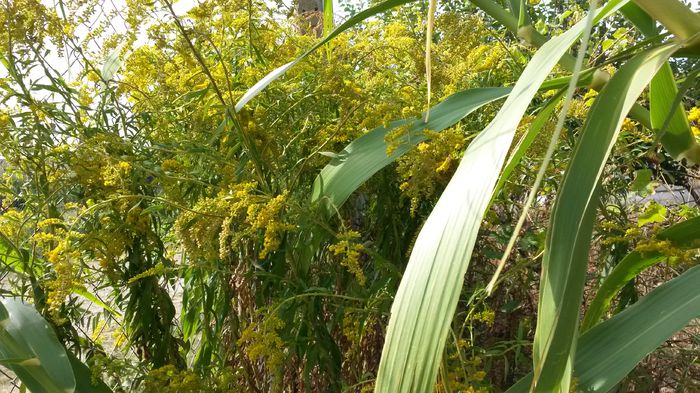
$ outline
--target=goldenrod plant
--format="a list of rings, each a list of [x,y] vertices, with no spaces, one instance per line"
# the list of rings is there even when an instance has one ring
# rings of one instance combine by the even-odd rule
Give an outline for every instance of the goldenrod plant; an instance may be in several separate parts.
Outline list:
[[[689,391],[700,388],[697,337],[682,333],[699,315],[700,208],[690,202],[700,163],[700,113],[697,90],[699,14],[678,0],[539,1],[535,0],[373,0],[362,10],[355,1],[318,1],[324,34],[305,34],[304,19],[288,1],[206,0],[196,3],[135,0],[111,5],[95,0],[64,1],[8,0],[0,3],[0,272],[0,362],[18,379],[1,382],[34,392],[573,392],[639,391],[666,388]]]

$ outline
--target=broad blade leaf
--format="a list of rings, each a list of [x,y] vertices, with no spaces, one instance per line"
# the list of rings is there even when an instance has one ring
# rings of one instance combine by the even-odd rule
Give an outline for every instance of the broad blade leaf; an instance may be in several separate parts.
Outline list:
[[[697,284],[700,280],[700,266],[689,270],[680,276],[658,287],[621,313],[589,330],[578,339],[578,350],[575,357],[575,365],[576,391],[585,392],[607,392],[614,388],[641,360],[675,333],[686,326],[692,320],[700,315],[700,292]],[[509,389],[506,393],[528,393],[532,380],[531,373]]]
[[[603,89],[592,106],[556,199],[549,227],[543,261],[537,327],[533,349],[535,361],[535,391],[547,392],[568,391],[570,375],[578,327],[579,311],[586,274],[587,263],[597,198],[597,186],[605,164],[626,114],[659,68],[679,46],[674,44],[646,51],[632,59],[618,71]]]
[[[660,142],[673,158],[678,159],[685,158],[696,164],[700,162],[700,147],[696,142],[685,114],[682,102],[677,97],[678,91],[671,67],[667,62],[658,72],[650,84],[650,118],[651,124],[655,131],[660,133]],[[628,3],[621,11],[644,35],[650,38],[658,35],[658,29],[654,20],[635,3]]]
[[[69,361],[70,361],[76,381],[75,393],[112,393],[112,391],[103,381],[99,380],[95,381],[95,377],[92,371],[72,353],[68,352]]]
[[[667,61],[651,82],[649,95],[650,115],[652,126],[660,133],[660,140],[663,146],[674,159],[687,159],[694,164],[700,163],[700,147],[696,142],[681,101],[676,102],[678,91],[671,67]]]
[[[103,66],[101,73],[101,75],[104,81],[108,81],[112,79],[120,67],[121,67],[122,61],[120,54],[123,47],[124,46],[120,45],[112,51],[107,57]]]
[[[376,384],[376,392],[432,392],[445,341],[457,302],[479,227],[516,128],[539,87],[560,58],[577,39],[585,26],[583,22],[568,31],[544,44],[529,63],[496,117],[468,147],[457,170],[419,233],[392,308]],[[625,1],[610,1],[598,14],[597,19],[607,15],[622,5]]]
[[[1,307],[5,308],[9,317],[0,322],[0,358],[22,359],[24,362],[0,362],[11,369],[33,393],[69,393],[75,390],[76,383],[72,369],[65,350],[48,324],[33,307],[14,299],[3,299]]]
[[[313,182],[312,203],[322,201],[327,218],[334,211],[333,207],[340,207],[356,189],[374,174],[397,159],[426,138],[423,130],[441,131],[455,124],[469,114],[488,103],[504,97],[510,92],[510,88],[483,88],[468,90],[456,93],[435,106],[431,111],[431,118],[428,124],[417,118],[393,122],[389,128],[379,127],[363,135],[346,146],[321,172]],[[403,135],[391,155],[387,155],[387,146],[384,137],[398,126],[413,123],[404,137]]]

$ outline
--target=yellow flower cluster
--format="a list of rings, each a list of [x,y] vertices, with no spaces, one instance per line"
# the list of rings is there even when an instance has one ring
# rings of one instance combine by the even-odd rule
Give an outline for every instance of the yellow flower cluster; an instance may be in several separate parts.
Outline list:
[[[264,241],[263,248],[259,254],[259,259],[264,259],[269,253],[277,250],[281,243],[283,234],[288,231],[292,230],[296,227],[291,224],[284,222],[281,217],[284,212],[289,193],[285,192],[271,199],[265,204],[260,204],[250,205],[247,210],[247,216],[246,220],[250,225],[251,229],[254,231],[264,230]]]
[[[192,257],[197,257],[210,260],[214,258],[218,255],[216,250],[211,247],[212,239],[216,239],[218,235],[228,240],[230,232],[229,226],[223,226],[225,218],[229,216],[231,209],[231,205],[230,201],[220,198],[204,198],[195,204],[192,210],[182,212],[178,217],[175,223],[175,230],[186,252]]]
[[[295,229],[294,225],[284,221],[284,217],[288,196],[287,192],[268,199],[252,194],[258,185],[254,182],[232,184],[229,190],[221,193],[216,198],[206,198],[199,201],[192,210],[181,213],[176,222],[175,228],[186,250],[190,255],[210,260],[215,258],[226,259],[231,253],[233,244],[245,238],[256,239],[258,231],[263,233],[263,245],[257,257],[264,259],[272,252],[278,249],[286,232]],[[218,248],[212,247],[212,239],[218,239]]]
[[[698,264],[698,249],[682,249],[677,247],[671,242],[667,240],[661,240],[656,238],[652,238],[648,240],[643,240],[638,243],[634,250],[642,254],[661,254],[667,258],[667,262],[673,265],[683,264],[690,265]]]
[[[104,168],[101,173],[102,178],[104,186],[109,187],[123,186],[126,180],[131,173],[132,168],[131,164],[125,161],[121,161],[113,165],[109,165]]]
[[[70,238],[66,237],[61,240],[54,248],[46,253],[46,258],[51,264],[55,273],[56,278],[49,282],[48,287],[49,291],[47,301],[51,315],[56,321],[60,323],[59,312],[61,306],[66,298],[71,294],[73,286],[77,282],[76,271],[77,262],[80,257],[80,251],[72,248]]]
[[[700,138],[700,107],[692,107],[688,113],[688,119],[691,124],[691,128],[693,133],[696,137],[696,138]]]
[[[165,159],[161,164],[161,168],[163,171],[172,172],[176,172],[180,170],[181,166],[179,162],[173,159]]]
[[[131,284],[135,282],[144,278],[162,275],[168,270],[162,263],[159,263],[153,267],[146,270],[132,277],[128,280],[128,284]]]
[[[475,313],[472,318],[474,321],[478,321],[482,322],[488,326],[493,326],[493,325],[495,321],[495,312],[492,310],[488,309],[477,313]]]
[[[129,230],[130,229],[138,235],[142,235],[147,233],[151,224],[151,216],[143,211],[140,207],[134,207],[129,209],[126,216],[126,222],[129,226]]]
[[[357,231],[349,230],[345,230],[337,234],[338,241],[329,247],[329,249],[334,255],[342,258],[341,263],[349,272],[353,274],[360,285],[364,286],[366,282],[366,278],[363,271],[360,261],[360,256],[365,247],[356,241],[361,237]]]
[[[242,333],[237,344],[245,348],[245,352],[249,360],[253,362],[264,361],[265,367],[277,382],[281,380],[284,370],[284,343],[279,335],[279,331],[285,326],[284,322],[276,315],[272,313],[265,315],[267,309],[261,309],[256,313],[263,318],[260,322],[252,322]]]
[[[445,380],[440,379],[436,387],[436,392],[458,392],[481,393],[486,393],[490,391],[484,384],[486,373],[482,368],[482,359],[476,356],[460,361],[460,356],[455,354],[450,356],[451,361],[459,361],[458,367],[450,367],[447,371]]]
[[[461,156],[465,140],[459,128],[452,128],[441,132],[424,131],[429,140],[421,143],[415,149],[399,159],[397,171],[401,180],[400,188],[404,195],[410,197],[411,207],[411,213],[415,212],[421,200],[432,198],[439,187],[447,183]]]
[[[172,365],[168,365],[149,371],[144,381],[144,392],[149,393],[193,393],[202,391],[202,382],[194,372],[189,370],[179,370]]]

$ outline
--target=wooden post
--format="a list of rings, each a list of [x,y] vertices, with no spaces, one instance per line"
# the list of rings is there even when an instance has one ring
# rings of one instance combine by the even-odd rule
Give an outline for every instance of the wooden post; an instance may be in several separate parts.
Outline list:
[[[301,18],[303,24],[305,21],[306,26],[301,26],[302,33],[307,34],[313,34],[317,37],[323,36],[323,0],[298,0],[297,5],[297,13]]]

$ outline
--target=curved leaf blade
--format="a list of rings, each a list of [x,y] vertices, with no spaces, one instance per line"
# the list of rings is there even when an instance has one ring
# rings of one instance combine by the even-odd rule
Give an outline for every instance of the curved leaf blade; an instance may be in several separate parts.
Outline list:
[[[579,312],[585,278],[597,198],[597,186],[605,164],[626,114],[660,67],[679,46],[672,44],[649,50],[633,58],[616,72],[598,96],[591,109],[558,193],[549,227],[543,261],[537,327],[533,349],[535,361],[534,384],[535,391],[550,392],[563,390],[568,391],[569,380],[577,336]]]
[[[377,172],[397,159],[426,138],[423,130],[441,131],[455,124],[469,114],[486,104],[504,97],[510,92],[510,88],[481,88],[457,92],[433,107],[431,119],[428,124],[417,118],[393,122],[388,128],[379,127],[363,135],[346,146],[329,164],[324,167],[314,182],[311,203],[322,202],[327,218],[334,211],[333,207],[340,207],[357,188]],[[411,128],[401,139],[391,155],[387,155],[387,145],[384,138],[392,129],[412,122]]]
[[[692,268],[678,277],[663,284],[642,298],[638,302],[606,321],[589,330],[578,339],[578,350],[575,357],[574,373],[577,383],[575,390],[585,392],[608,392],[618,384],[636,365],[640,361],[675,333],[686,326],[693,319],[700,316],[700,292],[697,287],[700,277],[700,266]],[[532,378],[531,373],[509,389],[505,393],[528,393]]]
[[[6,310],[6,318],[0,322],[0,362],[10,368],[33,393],[69,393],[75,390],[76,383],[71,365],[64,348],[58,340],[55,333],[48,324],[33,307],[14,299],[4,299],[0,306]],[[22,361],[5,362],[1,359],[22,359]]]
[[[686,117],[683,105],[678,96],[678,91],[671,67],[667,62],[658,72],[651,83],[649,96],[650,100],[650,124],[659,135],[660,142],[674,159],[688,159],[694,163],[700,163],[700,148],[696,141]],[[655,21],[636,3],[628,3],[621,11],[646,37],[651,38],[658,35],[658,28]]]
[[[660,133],[660,140],[663,146],[674,159],[687,159],[694,164],[700,163],[700,147],[697,143],[690,127],[682,102],[677,101],[678,90],[670,64],[666,62],[653,79],[650,86],[649,96],[650,116],[652,126]]]
[[[502,108],[493,120],[468,147],[454,176],[447,186],[419,234],[392,307],[375,389],[379,392],[432,392],[443,348],[481,222],[516,128],[535,94],[551,70],[583,31],[585,23],[579,23],[567,32],[547,42],[535,55],[522,74]],[[597,15],[598,20],[624,5],[623,1],[609,1]]]

